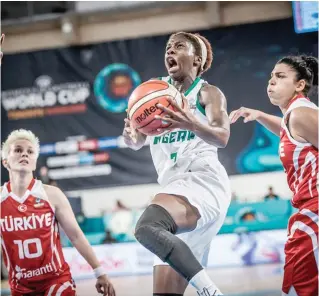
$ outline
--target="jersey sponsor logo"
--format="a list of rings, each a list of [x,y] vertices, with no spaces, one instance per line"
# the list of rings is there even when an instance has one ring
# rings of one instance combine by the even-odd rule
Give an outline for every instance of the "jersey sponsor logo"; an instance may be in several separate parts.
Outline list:
[[[26,217],[18,217],[6,216],[2,219],[0,219],[1,230],[4,231],[8,232],[17,231],[21,231],[37,229],[51,226],[52,220],[52,213],[45,213],[47,214],[37,215],[33,214]]]
[[[48,263],[48,264],[42,267],[36,269],[30,270],[26,270],[25,268],[21,268],[18,266],[15,267],[16,274],[15,275],[15,276],[18,280],[23,279],[30,278],[53,272],[53,269],[51,263]]]
[[[181,142],[193,140],[195,138],[195,134],[194,133],[190,131],[181,130],[179,131],[174,131],[166,134],[162,136],[155,136],[153,142],[154,145],[161,143],[168,143],[166,144],[177,142]]]
[[[158,110],[157,104],[148,108],[145,108],[144,112],[137,117],[135,121],[139,124],[145,120],[146,120],[148,116],[153,115],[151,114],[157,111],[155,110]]]
[[[40,201],[42,200],[39,198],[37,198],[34,205],[34,208],[39,208],[44,206],[44,203]]]
[[[22,204],[18,206],[18,210],[21,212],[26,212],[27,210],[27,206],[23,204]]]

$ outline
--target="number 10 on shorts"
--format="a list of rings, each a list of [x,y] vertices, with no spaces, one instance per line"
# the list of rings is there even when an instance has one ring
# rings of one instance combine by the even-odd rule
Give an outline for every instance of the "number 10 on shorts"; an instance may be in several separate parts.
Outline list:
[[[26,258],[30,259],[40,257],[43,253],[41,242],[42,241],[38,238],[34,238],[32,239],[28,239],[23,241],[21,240],[14,240],[13,243],[17,245],[18,245],[19,257],[20,259],[24,259]],[[35,244],[36,248],[36,252],[31,253],[29,246],[32,244]]]

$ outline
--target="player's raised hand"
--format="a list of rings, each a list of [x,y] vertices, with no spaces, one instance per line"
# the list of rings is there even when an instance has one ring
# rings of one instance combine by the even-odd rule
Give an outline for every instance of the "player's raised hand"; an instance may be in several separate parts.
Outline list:
[[[244,107],[242,107],[238,109],[231,112],[229,116],[230,122],[232,124],[236,122],[240,117],[243,117],[244,119],[244,123],[246,123],[252,121],[257,120],[260,115],[261,112],[258,110],[248,108]]]
[[[3,43],[5,36],[5,34],[2,34],[0,38],[0,65],[1,65],[3,54],[2,50],[1,52],[1,47]]]
[[[98,276],[97,281],[95,286],[96,288],[98,293],[103,294],[103,296],[116,296],[115,290],[112,284],[106,275],[103,275],[99,277]]]

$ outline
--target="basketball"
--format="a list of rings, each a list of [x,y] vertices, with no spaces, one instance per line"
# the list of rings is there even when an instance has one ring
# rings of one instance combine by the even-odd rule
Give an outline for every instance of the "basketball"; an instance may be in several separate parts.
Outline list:
[[[146,135],[151,136],[157,135],[163,132],[156,130],[162,128],[168,128],[172,124],[163,122],[155,118],[155,114],[161,116],[166,115],[164,111],[157,107],[159,103],[168,108],[175,111],[174,108],[168,100],[170,98],[174,100],[178,106],[184,107],[182,97],[178,90],[175,87],[164,81],[158,80],[150,80],[138,86],[132,93],[129,99],[127,112],[133,128]]]

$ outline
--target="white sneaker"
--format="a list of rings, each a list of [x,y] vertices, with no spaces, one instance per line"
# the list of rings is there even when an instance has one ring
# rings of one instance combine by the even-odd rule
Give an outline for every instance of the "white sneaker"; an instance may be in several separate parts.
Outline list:
[[[219,294],[217,294],[217,289],[212,295],[205,287],[202,292],[197,291],[197,294],[200,296],[219,296]]]

